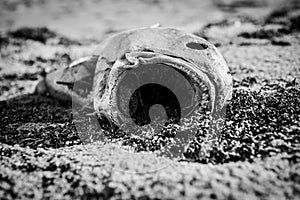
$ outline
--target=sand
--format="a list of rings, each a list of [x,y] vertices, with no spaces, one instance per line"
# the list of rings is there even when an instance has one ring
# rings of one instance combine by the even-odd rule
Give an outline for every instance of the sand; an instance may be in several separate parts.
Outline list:
[[[289,1],[282,7],[278,7],[282,1],[252,1],[248,4],[243,1],[221,1],[197,3],[176,1],[172,4],[168,1],[131,1],[101,1],[69,2],[44,1],[12,2],[4,1],[0,15],[1,34],[0,39],[0,133],[0,198],[5,199],[300,199],[300,176],[299,171],[300,148],[299,144],[300,120],[299,56],[300,50],[300,11],[298,1]],[[42,72],[64,67],[74,60],[91,53],[98,43],[112,33],[129,28],[152,25],[158,21],[166,25],[183,29],[205,38],[216,45],[228,63],[234,82],[233,98],[227,109],[225,125],[217,143],[208,149],[201,143],[194,144],[186,154],[186,159],[181,161],[158,156],[153,153],[125,151],[129,147],[111,144],[83,144],[78,136],[73,120],[71,103],[62,102],[49,96],[32,94]],[[120,138],[118,142],[143,149],[148,144],[135,138]],[[198,136],[201,141],[201,134],[205,134],[205,119],[194,123],[198,126]]]

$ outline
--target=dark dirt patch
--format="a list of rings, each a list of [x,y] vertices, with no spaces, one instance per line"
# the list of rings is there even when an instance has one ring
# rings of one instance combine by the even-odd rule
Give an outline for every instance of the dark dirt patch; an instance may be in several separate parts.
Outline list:
[[[1,111],[0,114],[1,115],[0,126],[1,131],[0,142],[12,145],[17,144],[21,146],[27,146],[32,148],[41,147],[52,147],[56,148],[69,145],[78,144],[80,141],[76,133],[75,127],[72,123],[71,108],[71,104],[64,104],[50,98],[33,95],[24,95],[23,97],[19,97],[5,102],[0,102]]]
[[[253,32],[243,32],[238,35],[238,36],[246,38],[267,39],[273,39],[277,37],[281,37],[287,34],[290,34],[294,32],[298,32],[300,29],[300,11],[298,10],[292,10],[289,8],[282,8],[279,10],[277,10],[270,14],[266,19],[263,27]]]
[[[217,6],[221,9],[225,11],[232,12],[234,12],[239,8],[259,7],[267,5],[266,4],[266,2],[262,1],[250,1],[238,0],[236,1],[214,1],[216,5]]]
[[[244,32],[238,35],[238,36],[243,37],[249,39],[249,38],[264,39],[270,39],[274,37],[279,37],[283,35],[285,31],[285,29],[263,29],[263,28],[259,30],[254,32]]]
[[[25,27],[9,32],[8,35],[13,38],[25,40],[31,40],[40,42],[45,44],[49,39],[57,38],[59,40],[58,43],[58,44],[67,46],[72,45],[80,45],[80,42],[73,40],[67,38],[62,36],[51,30],[45,27],[36,27],[34,28]]]
[[[16,80],[29,80],[33,81],[38,80],[39,74],[35,73],[24,73],[20,74],[14,73],[10,73],[12,74],[4,74],[1,76],[0,74],[0,80],[11,80],[9,81]]]
[[[56,33],[52,31],[51,32],[48,28],[44,27],[32,28],[24,27],[10,32],[9,34],[11,37],[25,40],[29,39],[31,40],[38,41],[43,43],[47,43],[46,42],[48,39],[56,37]]]
[[[0,35],[0,49],[8,45],[9,42],[7,37],[4,37]]]
[[[234,17],[218,22],[209,24],[204,27],[200,31],[195,33],[195,34],[207,39],[213,43],[218,46],[231,44],[246,45],[261,45],[270,44],[284,46],[291,45],[291,43],[298,42],[298,39],[293,40],[285,38],[287,35],[291,35],[291,37],[297,37],[299,30],[300,13],[299,8],[300,6],[298,1],[294,7],[290,7],[290,4],[278,8],[272,12],[267,16],[254,20],[254,19],[242,16],[238,16]]]
[[[258,92],[251,92],[243,90],[234,91],[231,103],[227,109],[227,115],[224,128],[221,132],[219,140],[210,150],[204,149],[207,152],[201,152],[203,140],[198,141],[191,152],[192,157],[201,162],[208,163],[220,163],[234,161],[246,160],[250,161],[256,157],[262,158],[284,152],[291,154],[299,152],[299,146],[300,139],[299,134],[300,130],[298,126],[300,122],[300,92],[299,87],[295,87],[294,83],[288,82],[285,86],[273,85],[268,85],[263,89]],[[205,155],[203,158],[198,155]],[[268,93],[269,90],[273,92]]]

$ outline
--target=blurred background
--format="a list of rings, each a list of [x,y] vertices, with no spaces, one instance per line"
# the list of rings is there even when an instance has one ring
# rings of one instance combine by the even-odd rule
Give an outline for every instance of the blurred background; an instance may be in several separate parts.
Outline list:
[[[207,23],[216,21],[233,16],[251,16],[251,18],[259,18],[265,15],[275,8],[287,4],[296,3],[298,0],[214,0],[210,1],[188,0],[183,1],[179,0],[87,0],[83,1],[77,0],[53,0],[49,1],[43,0],[0,0],[0,31],[5,31],[15,29],[26,26],[29,27],[43,26],[74,39],[101,39],[105,34],[131,28],[150,26],[154,24],[159,23],[164,26],[180,28],[190,32],[195,32]]]

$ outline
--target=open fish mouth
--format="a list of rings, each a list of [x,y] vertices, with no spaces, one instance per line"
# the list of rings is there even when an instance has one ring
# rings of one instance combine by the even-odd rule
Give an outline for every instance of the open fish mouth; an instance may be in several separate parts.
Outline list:
[[[208,87],[201,80],[197,74],[189,64],[177,58],[175,59],[169,56],[146,52],[134,52],[135,59],[138,59],[138,64],[132,65],[128,64],[123,66],[124,71],[120,70],[112,73],[116,73],[117,78],[115,84],[115,93],[111,96],[117,100],[116,108],[118,111],[117,119],[122,119],[122,123],[130,124],[133,123],[139,126],[144,126],[159,120],[166,125],[172,123],[179,124],[181,119],[190,116],[197,110],[211,110]],[[161,104],[161,108],[156,106]]]

